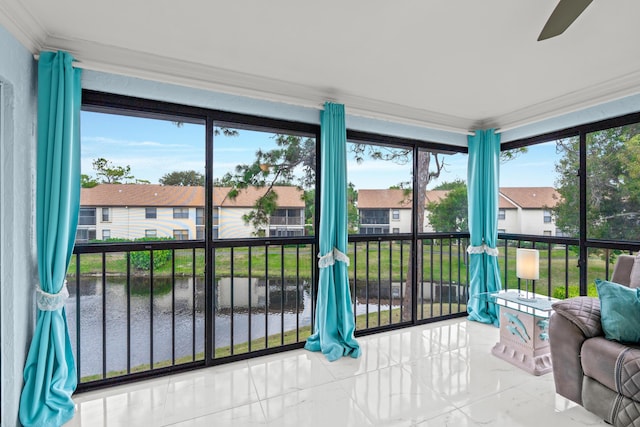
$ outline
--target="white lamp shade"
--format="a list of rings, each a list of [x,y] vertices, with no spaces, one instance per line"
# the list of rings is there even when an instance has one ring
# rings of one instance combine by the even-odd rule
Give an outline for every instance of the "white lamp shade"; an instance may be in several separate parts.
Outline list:
[[[518,278],[530,280],[539,280],[539,254],[538,250],[532,249],[526,249],[518,248],[516,256],[516,273]]]

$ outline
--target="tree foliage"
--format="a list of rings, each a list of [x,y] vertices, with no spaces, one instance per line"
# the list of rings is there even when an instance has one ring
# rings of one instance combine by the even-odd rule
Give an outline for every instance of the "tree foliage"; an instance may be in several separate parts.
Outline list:
[[[591,239],[624,240],[636,240],[640,235],[640,139],[640,125],[632,125],[589,133],[586,140],[587,158],[586,178],[587,182],[586,194],[587,202],[587,237]],[[552,210],[556,218],[556,225],[566,234],[574,237],[579,235],[579,183],[578,172],[580,168],[579,159],[579,138],[569,138],[557,142],[557,151],[561,156],[556,165],[558,176],[556,187],[561,199]]]
[[[131,169],[129,165],[123,166],[114,165],[112,162],[104,158],[98,158],[92,161],[93,168],[96,172],[97,179],[102,183],[119,184],[134,181],[135,177],[131,173]]]
[[[189,170],[187,171],[176,171],[163,175],[159,180],[159,184],[166,186],[205,186],[205,176],[201,173],[194,170]]]
[[[271,215],[277,208],[277,195],[272,188],[277,185],[295,185],[301,188],[309,188],[314,185],[316,173],[315,166],[315,143],[313,139],[290,135],[277,134],[273,136],[276,144],[276,148],[266,151],[260,149],[256,151],[254,160],[250,163],[237,165],[233,173],[228,173],[214,183],[218,186],[231,187],[226,197],[235,199],[241,191],[250,187],[266,188],[264,194],[256,200],[253,210],[242,218],[253,226],[258,236],[263,236]],[[302,177],[297,180],[296,175],[297,170],[302,170]]]
[[[97,180],[90,176],[86,174],[81,174],[80,177],[81,188],[92,188],[98,185],[99,183]]]
[[[352,234],[359,232],[359,213],[357,207],[358,192],[355,188],[353,183],[349,182],[347,186],[347,223],[348,233]]]
[[[447,195],[439,201],[432,201],[427,204],[426,208],[428,212],[427,215],[429,222],[436,232],[468,231],[468,225],[467,186],[463,181],[458,180],[451,182],[446,182],[435,188],[448,191]]]

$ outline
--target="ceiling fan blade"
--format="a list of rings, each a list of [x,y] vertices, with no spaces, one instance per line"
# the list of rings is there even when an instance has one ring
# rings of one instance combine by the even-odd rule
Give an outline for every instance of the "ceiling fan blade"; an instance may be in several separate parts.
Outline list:
[[[563,33],[578,17],[589,5],[594,0],[560,0],[560,1],[549,18],[538,38],[539,41],[554,37]]]

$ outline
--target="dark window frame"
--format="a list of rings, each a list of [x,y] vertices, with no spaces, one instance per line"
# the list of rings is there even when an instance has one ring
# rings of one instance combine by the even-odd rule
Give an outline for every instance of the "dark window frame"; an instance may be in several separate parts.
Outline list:
[[[155,207],[145,207],[145,219],[157,219],[157,208]]]
[[[189,217],[189,208],[181,207],[174,207],[173,210],[173,219],[188,219]]]
[[[587,148],[586,139],[588,133],[600,131],[617,127],[640,123],[640,111],[612,118],[579,125],[555,131],[515,140],[501,144],[501,151],[506,151],[511,149],[531,146],[536,144],[555,141],[559,139],[574,137],[579,138],[579,169],[577,173],[579,180],[579,232],[578,236],[580,280],[580,295],[587,295],[587,268],[589,248],[617,249],[624,248],[630,251],[640,251],[640,242],[616,241],[589,238],[587,234],[587,177],[585,172],[587,168]]]

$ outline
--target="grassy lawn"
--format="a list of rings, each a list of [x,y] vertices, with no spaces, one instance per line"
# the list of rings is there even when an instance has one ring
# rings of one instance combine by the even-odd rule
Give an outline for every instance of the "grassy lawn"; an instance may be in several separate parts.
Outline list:
[[[310,281],[316,257],[310,245],[298,246],[277,246],[249,248],[245,247],[216,249],[213,261],[216,277],[234,277],[277,278],[283,277],[287,279],[298,277],[302,280]],[[349,251],[351,262],[349,274],[351,280],[378,282],[390,282],[401,283],[405,281],[409,270],[410,245],[393,241],[350,244]],[[540,278],[536,283],[536,293],[548,294],[549,276],[552,294],[557,297],[563,297],[565,292],[564,283],[568,280],[569,296],[578,295],[579,273],[577,255],[570,251],[567,261],[564,249],[542,249],[540,253]],[[423,277],[425,282],[467,282],[464,252],[456,246],[425,245],[423,257]],[[195,275],[204,276],[204,249],[174,251],[175,273],[178,277]],[[516,276],[516,248],[508,247],[506,260],[501,246],[499,260],[502,283],[510,288],[518,288],[518,280]],[[127,268],[126,253],[109,253],[104,256],[105,273],[110,276],[125,276]],[[103,263],[103,254],[83,254],[80,261],[80,275],[97,276],[102,275]],[[601,257],[592,255],[588,262],[588,278],[590,284],[597,278],[605,278],[605,262]],[[154,270],[155,277],[172,277],[172,263],[168,262]],[[75,277],[77,257],[73,257],[69,271],[69,278]],[[148,276],[150,271],[139,271],[132,268],[132,275]],[[590,294],[595,291],[595,287],[590,285]]]

